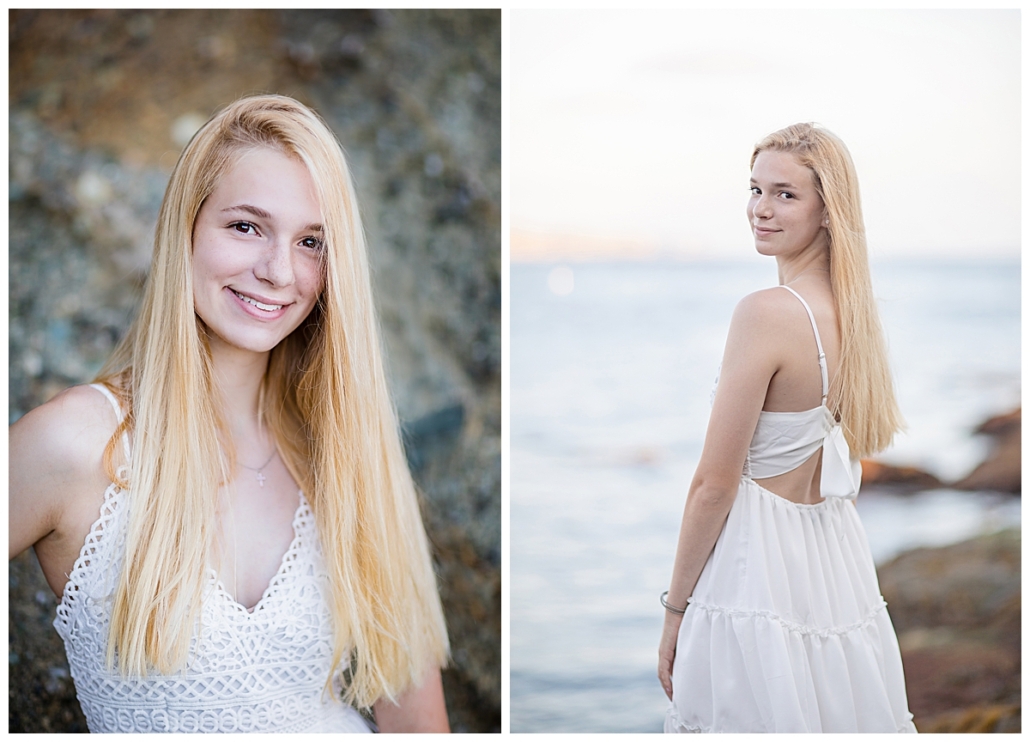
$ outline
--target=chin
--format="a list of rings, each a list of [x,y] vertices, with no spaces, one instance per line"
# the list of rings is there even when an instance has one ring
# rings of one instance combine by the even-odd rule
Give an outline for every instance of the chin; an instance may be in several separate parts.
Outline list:
[[[283,338],[277,335],[273,337],[267,336],[256,336],[245,333],[220,333],[209,327],[209,335],[219,344],[237,350],[255,353],[268,353],[281,342]]]

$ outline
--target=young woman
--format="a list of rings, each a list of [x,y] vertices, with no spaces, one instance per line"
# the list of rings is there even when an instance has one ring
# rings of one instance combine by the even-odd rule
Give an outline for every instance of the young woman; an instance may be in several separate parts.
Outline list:
[[[671,732],[915,732],[908,709],[899,647],[881,595],[866,538],[853,504],[861,478],[858,458],[884,449],[901,425],[870,282],[857,179],[849,153],[841,141],[827,130],[803,123],[771,134],[754,148],[748,216],[758,251],[777,260],[780,286],[746,296],[734,312],[701,458],[687,498],[666,609],[657,674],[671,702],[665,726]]]
[[[138,318],[94,384],[71,388],[20,419],[10,430],[10,555],[34,547],[47,580],[60,599],[55,626],[65,642],[76,690],[91,731],[370,731],[356,708],[373,710],[381,731],[448,731],[439,671],[449,647],[426,538],[384,376],[362,228],[347,164],[337,140],[317,115],[289,97],[263,96],[240,99],[210,120],[185,148],[174,170],[159,214],[153,261]]]

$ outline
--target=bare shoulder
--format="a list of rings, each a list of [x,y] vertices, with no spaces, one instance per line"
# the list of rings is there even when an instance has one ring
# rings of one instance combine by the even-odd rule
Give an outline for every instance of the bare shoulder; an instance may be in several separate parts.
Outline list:
[[[735,309],[731,326],[731,334],[741,334],[757,338],[769,338],[778,336],[794,327],[800,314],[804,315],[804,309],[798,300],[787,291],[774,287],[753,292],[742,298]]]
[[[79,521],[89,516],[103,496],[108,480],[103,468],[103,451],[118,425],[114,409],[101,392],[87,386],[76,386],[62,392],[49,401],[26,414],[11,426],[9,433],[9,503],[10,551],[11,557],[46,537],[57,542],[74,530],[76,536],[81,529]]]
[[[72,468],[95,463],[102,454],[107,442],[116,430],[118,423],[114,409],[102,393],[92,387],[83,385],[66,389],[47,402],[23,416],[10,428],[11,469],[47,463],[52,467]]]
[[[773,287],[754,292],[743,297],[737,305],[734,316],[750,322],[765,323],[778,323],[796,315],[798,310],[803,311],[803,307],[793,295],[779,287]]]

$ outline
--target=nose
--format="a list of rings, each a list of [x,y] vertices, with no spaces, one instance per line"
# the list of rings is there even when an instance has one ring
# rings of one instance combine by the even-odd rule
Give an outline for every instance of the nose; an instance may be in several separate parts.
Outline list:
[[[294,281],[293,256],[290,243],[284,239],[278,238],[268,244],[254,268],[254,274],[258,279],[275,287],[283,287],[291,285]]]
[[[763,193],[754,197],[752,203],[752,213],[758,218],[764,219],[769,218],[772,214],[772,204],[770,198]]]

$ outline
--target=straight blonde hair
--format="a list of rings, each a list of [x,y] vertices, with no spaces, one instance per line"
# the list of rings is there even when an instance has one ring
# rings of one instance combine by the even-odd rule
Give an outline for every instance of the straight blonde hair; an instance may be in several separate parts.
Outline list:
[[[207,559],[214,543],[219,487],[230,480],[236,457],[216,400],[206,328],[195,312],[191,269],[193,229],[199,210],[220,179],[246,151],[267,146],[303,162],[313,179],[322,213],[324,289],[308,318],[272,351],[262,386],[261,414],[277,442],[284,462],[307,496],[316,521],[330,579],[330,605],[334,630],[334,667],[347,671],[346,701],[365,708],[384,697],[393,700],[421,680],[429,669],[445,664],[449,650],[444,619],[416,493],[401,444],[395,411],[387,388],[362,226],[348,166],[338,141],[318,115],[291,98],[258,95],[238,100],[213,117],[189,142],[175,166],[159,214],[152,265],[137,318],[97,379],[117,393],[127,414],[105,450],[105,466],[116,482],[130,491],[125,559],[115,593],[107,659],[125,674],[166,673],[186,668],[207,577]],[[117,439],[128,430],[133,442],[128,478],[115,472]]]
[[[830,279],[840,331],[841,346],[839,367],[829,391],[831,410],[840,421],[846,439],[854,456],[865,457],[885,449],[904,423],[896,401],[884,338],[872,289],[857,174],[848,149],[836,135],[814,124],[801,122],[768,135],[755,146],[751,159],[752,169],[759,152],[769,150],[789,153],[813,172],[816,188],[825,206],[828,219]]]

